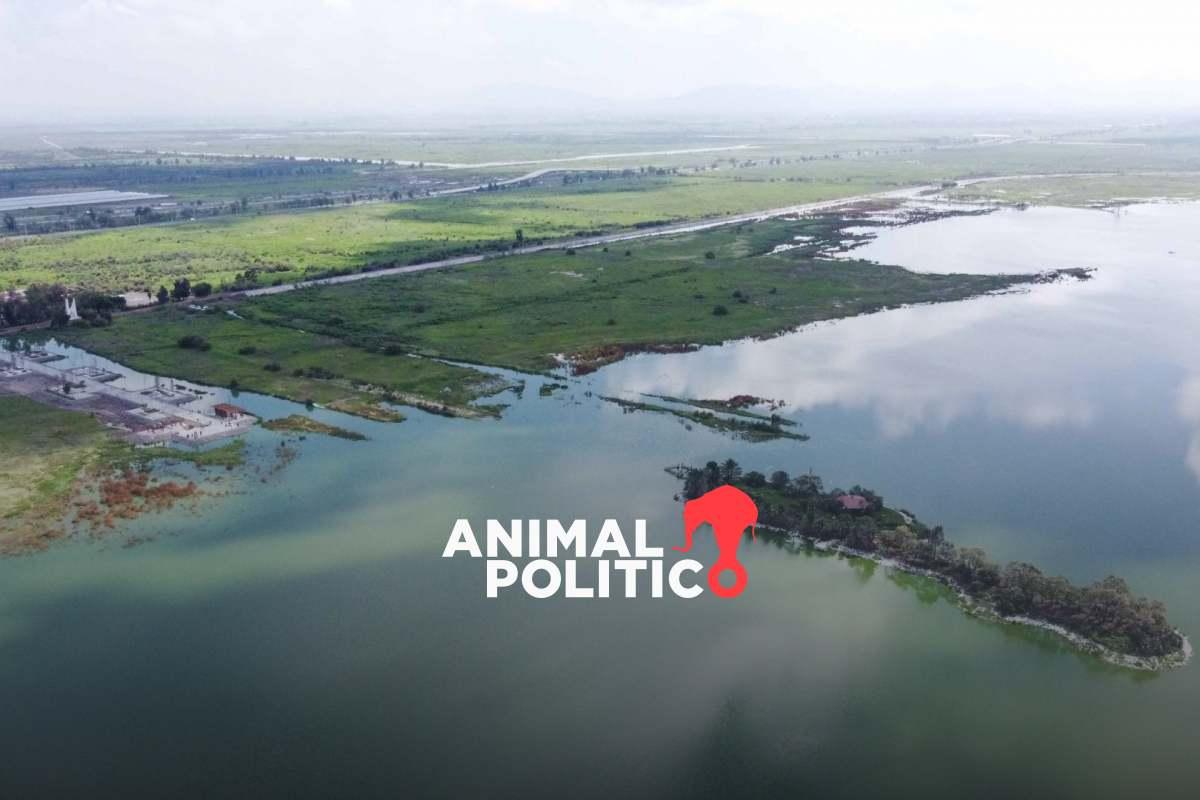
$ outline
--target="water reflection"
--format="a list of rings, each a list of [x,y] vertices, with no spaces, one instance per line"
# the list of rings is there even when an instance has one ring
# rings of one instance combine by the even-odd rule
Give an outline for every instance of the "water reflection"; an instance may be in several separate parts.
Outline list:
[[[183,533],[131,550],[65,546],[31,559],[0,562],[0,704],[6,710],[4,781],[64,794],[112,793],[153,784],[157,794],[233,794],[269,776],[279,795],[541,796],[770,794],[869,797],[904,787],[931,796],[983,783],[1015,796],[1038,784],[1051,796],[1133,795],[1145,788],[1134,762],[1175,787],[1195,785],[1200,767],[1191,755],[1200,676],[1195,666],[1145,682],[1080,655],[1046,633],[966,617],[934,583],[764,537],[744,551],[751,584],[740,600],[541,602],[515,595],[484,601],[480,563],[439,557],[453,519],[645,516],[655,546],[679,543],[678,483],[662,467],[733,456],[749,468],[815,468],[830,484],[863,482],[930,521],[946,522],[956,541],[984,545],[999,559],[1026,558],[1082,581],[1115,571],[1166,602],[1183,630],[1200,631],[1195,479],[1200,421],[1200,360],[1196,353],[1195,206],[1132,211],[1120,220],[1084,212],[1016,212],[888,232],[873,248],[895,237],[920,237],[934,267],[962,252],[1016,267],[1099,266],[1095,282],[1040,287],[1027,294],[890,312],[695,354],[631,359],[547,399],[532,384],[498,422],[450,420],[414,412],[402,425],[327,419],[368,434],[365,443],[310,437],[281,479],[209,507],[200,518],[169,515],[136,523]],[[608,387],[718,398],[745,391],[786,399],[813,440],[745,443],[653,415],[626,415],[585,392]],[[969,231],[997,220],[1030,236],[1071,240],[1072,253],[1032,264]],[[1120,250],[1103,226],[1131,227],[1141,215],[1174,221],[1175,238]],[[271,417],[299,410],[285,402],[245,394],[238,402]],[[957,231],[943,246],[927,238],[942,225]],[[706,536],[696,557],[711,563],[716,549]]]
[[[1179,392],[1178,410],[1181,417],[1193,427],[1186,455],[1186,463],[1200,481],[1200,375],[1193,375],[1183,382]]]
[[[1200,371],[1200,319],[1194,314],[1200,295],[1200,204],[1140,206],[1121,216],[1095,211],[1036,209],[949,220],[884,231],[856,255],[925,271],[1028,272],[1070,267],[1096,267],[1094,280],[1032,287],[1026,291],[947,305],[911,307],[832,323],[821,323],[769,341],[744,341],[687,354],[635,358],[605,370],[598,379],[608,388],[710,398],[746,392],[786,401],[794,412],[829,406],[870,410],[883,437],[909,437],[919,430],[940,431],[964,417],[1004,421],[1034,431],[1054,428],[1084,430],[1109,423],[1133,391],[1166,397],[1175,394],[1178,374]],[[1190,426],[1198,425],[1190,404],[1181,416]],[[1194,450],[1188,463],[1200,459]]]

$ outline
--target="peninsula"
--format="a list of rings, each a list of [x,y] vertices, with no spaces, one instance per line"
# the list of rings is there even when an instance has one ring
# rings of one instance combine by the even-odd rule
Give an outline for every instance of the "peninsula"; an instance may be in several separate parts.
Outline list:
[[[1189,641],[1169,623],[1163,603],[1134,595],[1124,580],[1111,575],[1086,586],[1076,586],[1064,577],[1047,575],[1030,563],[1016,562],[1001,566],[991,561],[981,549],[957,546],[946,539],[941,526],[928,526],[907,511],[888,508],[878,494],[860,486],[826,491],[820,478],[809,473],[793,477],[781,469],[768,475],[755,471],[744,471],[734,459],[709,462],[703,467],[676,466],[667,470],[684,482],[683,497],[691,500],[720,485],[733,484],[751,496],[759,508],[759,530],[766,535],[800,540],[815,547],[864,558],[937,580],[955,591],[963,608],[976,616],[1006,623],[1030,625],[1057,633],[1078,648],[1119,666],[1151,671],[1183,666],[1192,655]]]

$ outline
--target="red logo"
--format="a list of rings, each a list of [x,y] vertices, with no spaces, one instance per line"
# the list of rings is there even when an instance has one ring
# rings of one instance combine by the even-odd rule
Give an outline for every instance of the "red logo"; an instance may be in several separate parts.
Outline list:
[[[693,534],[699,526],[707,522],[713,529],[719,552],[717,562],[708,570],[708,583],[711,590],[720,597],[729,598],[742,594],[748,579],[746,569],[737,559],[736,552],[746,527],[750,526],[753,537],[758,515],[758,509],[751,497],[744,492],[730,485],[722,485],[695,499],[686,502],[684,507],[685,545],[674,549],[681,552],[688,552],[693,544]],[[724,587],[719,581],[720,573],[731,570],[736,577],[733,587]]]

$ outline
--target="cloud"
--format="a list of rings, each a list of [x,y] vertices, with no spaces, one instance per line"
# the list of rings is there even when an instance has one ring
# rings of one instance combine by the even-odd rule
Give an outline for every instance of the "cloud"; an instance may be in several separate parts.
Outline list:
[[[1183,420],[1193,426],[1193,433],[1188,445],[1185,459],[1188,466],[1200,481],[1200,376],[1194,376],[1187,379],[1181,386],[1177,406],[1179,413]]]

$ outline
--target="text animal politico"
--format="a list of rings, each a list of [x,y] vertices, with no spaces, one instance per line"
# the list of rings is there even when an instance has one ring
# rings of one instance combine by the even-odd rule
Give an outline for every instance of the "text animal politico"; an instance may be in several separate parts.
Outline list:
[[[705,568],[699,561],[684,558],[664,565],[664,548],[646,545],[646,520],[634,520],[633,548],[629,546],[616,519],[605,519],[594,538],[590,537],[586,520],[574,520],[567,526],[558,520],[487,520],[482,547],[468,519],[457,519],[441,556],[448,558],[464,553],[473,558],[486,558],[486,598],[496,598],[501,590],[518,587],[531,597],[606,598],[613,596],[662,598],[666,590],[681,598],[695,598],[705,591],[694,576]],[[581,569],[581,562],[591,562]]]

